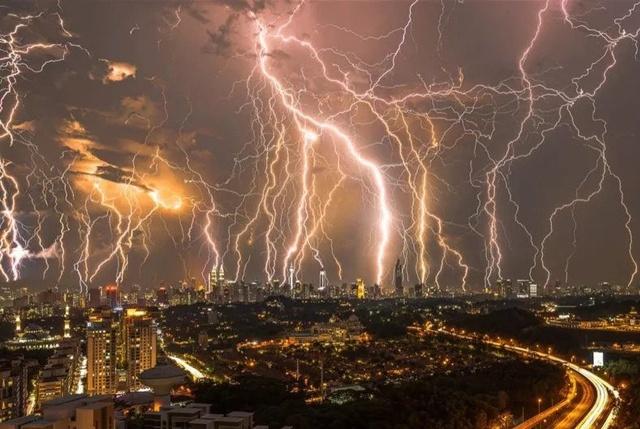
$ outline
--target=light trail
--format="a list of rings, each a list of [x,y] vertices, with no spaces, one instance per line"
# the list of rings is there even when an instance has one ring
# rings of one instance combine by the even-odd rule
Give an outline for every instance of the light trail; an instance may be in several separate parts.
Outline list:
[[[526,356],[533,356],[545,360],[563,365],[585,378],[591,385],[596,392],[596,396],[593,404],[575,429],[586,429],[598,427],[602,429],[608,428],[614,420],[617,412],[617,403],[620,397],[617,389],[597,375],[590,371],[573,363],[552,354],[526,348],[510,344],[483,338],[481,342],[491,345],[495,347],[502,348],[519,353]],[[428,328],[426,329],[433,333],[441,333],[466,340],[476,340],[477,338],[471,335],[454,332],[440,328],[436,330]],[[596,426],[596,422],[603,422],[600,426]]]
[[[188,372],[191,377],[196,381],[203,379],[208,378],[203,372],[199,370],[184,359],[177,356],[168,354],[167,357],[175,362],[179,366]]]

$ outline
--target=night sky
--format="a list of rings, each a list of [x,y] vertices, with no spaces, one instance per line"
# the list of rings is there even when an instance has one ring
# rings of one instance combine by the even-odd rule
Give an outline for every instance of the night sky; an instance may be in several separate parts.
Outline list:
[[[227,278],[263,281],[283,277],[292,263],[298,279],[315,283],[323,265],[332,283],[352,282],[358,277],[390,287],[396,258],[403,260],[406,283],[424,282],[451,290],[479,290],[500,278],[531,278],[538,283],[594,284],[605,281],[637,287],[634,262],[640,251],[634,243],[640,215],[639,123],[640,67],[637,42],[640,8],[627,1],[311,1],[229,0],[181,2],[157,1],[5,2],[0,8],[0,115],[2,200],[1,247],[4,280],[83,288],[111,283],[150,286],[193,278],[202,283],[216,262],[223,264]]]

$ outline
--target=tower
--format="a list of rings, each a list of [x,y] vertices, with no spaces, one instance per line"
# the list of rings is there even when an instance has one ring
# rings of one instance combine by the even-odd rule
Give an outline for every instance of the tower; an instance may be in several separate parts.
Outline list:
[[[69,338],[71,337],[70,328],[69,305],[65,306],[64,327],[63,334],[63,338]]]
[[[404,291],[402,281],[402,268],[403,268],[399,258],[398,258],[395,265],[394,270],[394,280],[395,292],[397,297],[403,297],[404,295]]]
[[[15,338],[17,339],[21,338],[23,334],[21,324],[21,320],[19,312],[19,309],[15,317]]]
[[[214,300],[222,298],[225,281],[224,269],[222,264],[218,264],[212,268],[209,277],[209,287],[208,291],[210,298]]]
[[[359,277],[356,281],[356,298],[359,299],[364,299],[365,297],[365,285],[364,281],[360,278]]]
[[[295,283],[295,272],[294,268],[293,263],[290,263],[289,268],[289,272],[288,281],[290,289],[293,291],[293,290]]]
[[[328,279],[324,268],[323,266],[320,270],[319,279],[319,285],[318,290],[321,291],[325,290],[328,285]]]

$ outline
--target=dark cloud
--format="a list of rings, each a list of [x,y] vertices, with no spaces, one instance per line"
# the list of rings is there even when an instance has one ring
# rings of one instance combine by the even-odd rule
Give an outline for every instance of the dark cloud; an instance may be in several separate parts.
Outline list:
[[[232,46],[232,37],[234,29],[233,27],[235,22],[239,19],[239,15],[234,13],[229,15],[224,23],[218,27],[215,31],[207,30],[208,39],[207,43],[203,48],[203,52],[220,56],[229,54]]]
[[[254,65],[251,57],[234,55],[255,48],[255,13],[271,24],[287,19],[295,1],[218,0],[178,2],[62,2],[65,24],[74,37],[64,36],[53,15],[24,34],[27,40],[73,40],[90,51],[90,56],[75,48],[64,62],[53,64],[40,74],[27,73],[17,81],[23,96],[13,129],[33,141],[44,161],[29,170],[33,155],[20,145],[1,147],[20,177],[69,168],[76,180],[130,183],[142,190],[159,189],[207,200],[202,188],[194,189],[185,158],[217,192],[214,199],[221,214],[238,209],[246,217],[257,204],[253,199],[264,182],[264,154],[272,155],[272,122],[256,123],[253,110],[268,112],[269,88],[255,75],[249,101],[244,81]],[[412,118],[416,151],[429,165],[429,206],[444,219],[449,241],[465,251],[475,285],[481,285],[485,251],[486,215],[474,216],[487,170],[518,131],[517,124],[527,103],[486,91],[453,102],[445,97],[419,99],[407,104],[408,110],[433,113],[433,124]],[[400,96],[432,84],[441,89],[458,80],[462,89],[503,81],[512,88],[522,88],[518,61],[535,30],[538,2],[466,2],[447,9],[441,43],[437,42],[440,2],[417,2],[409,39],[397,57],[397,65],[380,86],[379,94]],[[323,48],[320,55],[329,64],[328,73],[337,78],[345,71],[352,86],[365,89],[388,63],[389,54],[397,45],[399,32],[380,40],[365,38],[390,32],[406,20],[406,2],[310,2],[299,11],[287,32]],[[409,224],[410,192],[401,184],[407,176],[400,168],[399,151],[361,103],[348,114],[337,114],[353,99],[334,85],[327,84],[307,50],[273,42],[268,55],[273,70],[300,96],[300,104],[342,126],[370,159],[386,163],[385,177],[393,186],[391,199],[398,230]],[[521,218],[538,242],[546,233],[551,210],[575,195],[575,189],[594,160],[593,142],[580,141],[567,125],[547,134],[547,141],[526,160],[515,162],[504,172]],[[614,49],[619,62],[610,70],[598,100],[599,116],[608,122],[607,149],[614,170],[620,172],[632,215],[640,216],[640,180],[634,160],[640,159],[640,149],[629,136],[640,135],[636,115],[639,110],[640,74],[631,43],[624,42]],[[605,190],[593,203],[576,207],[578,244],[569,279],[593,284],[596,279],[623,281],[629,266],[619,192],[609,178]],[[328,216],[327,225],[348,280],[360,275],[370,280],[375,207],[366,173],[342,157],[340,166],[349,176]],[[524,66],[535,75],[534,82],[565,90],[602,51],[597,39],[567,28],[556,8],[547,13],[540,37]],[[504,246],[505,277],[526,276],[534,254],[524,231],[512,221],[515,210],[501,181],[499,191],[500,239]],[[139,271],[178,281],[186,274],[172,263],[178,250],[188,262],[189,275],[196,276],[209,261],[198,252],[166,246],[166,230],[154,226],[153,259]],[[338,163],[334,154],[343,146],[324,135],[314,148],[322,158],[310,171],[321,190],[334,178]],[[520,154],[533,147],[539,134],[535,128],[553,122],[558,103],[538,101],[538,111],[513,149]],[[564,262],[571,249],[573,225],[568,212],[559,216],[548,259]],[[16,23],[6,12],[38,8],[35,2],[14,1],[0,5],[1,28]],[[246,276],[263,281],[262,252],[256,243]],[[297,168],[300,138],[287,122],[285,143]],[[224,249],[231,216],[220,218],[214,233]],[[448,257],[442,282],[458,287],[459,275],[449,267],[456,262]],[[169,32],[163,22],[175,23],[172,14],[180,6],[187,20]],[[603,74],[603,61],[581,85],[592,87]],[[591,110],[574,106],[578,124],[590,122]],[[297,170],[292,173],[286,194],[293,199],[300,178]],[[131,172],[134,157],[141,174],[149,174],[161,184],[149,183]],[[391,108],[385,113],[404,139],[398,114]],[[601,15],[593,14],[584,19],[615,31]],[[58,53],[37,52],[28,59],[37,64]],[[401,232],[395,231],[390,261],[398,255]],[[146,275],[131,274],[127,281],[154,284]],[[612,15],[624,15],[623,1],[607,7]],[[306,278],[317,278],[313,261],[303,267]],[[101,248],[108,247],[109,230],[99,231]],[[430,253],[438,255],[437,241],[429,230]],[[430,145],[431,125],[439,137],[437,150]],[[275,118],[286,117],[277,101],[272,100]],[[554,262],[554,276],[565,274],[561,262]],[[343,57],[330,52],[333,48],[346,54],[358,70]],[[98,279],[113,281],[113,268]],[[76,192],[80,208],[86,188]],[[135,23],[140,29],[133,38],[130,31]],[[595,175],[583,187],[592,189]],[[623,23],[631,28],[636,15]],[[296,204],[287,199],[283,211]],[[261,126],[268,130],[260,141]]]
[[[186,3],[184,7],[188,14],[194,19],[201,24],[209,24],[211,21],[207,15],[205,10],[199,7],[199,4],[196,2],[189,2],[191,3]]]
[[[116,183],[122,184],[126,184],[138,187],[148,192],[150,189],[137,181],[135,179],[132,173],[121,168],[111,165],[101,165],[97,167],[95,172],[87,172],[73,171],[74,174],[93,176]]]

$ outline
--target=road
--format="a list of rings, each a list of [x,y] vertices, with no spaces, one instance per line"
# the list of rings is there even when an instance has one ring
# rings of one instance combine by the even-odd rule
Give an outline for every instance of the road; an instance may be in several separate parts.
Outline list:
[[[562,364],[585,379],[590,391],[596,395],[584,395],[583,399],[575,405],[573,411],[567,414],[565,424],[572,424],[563,428],[592,429],[596,428],[607,429],[612,423],[615,418],[616,406],[609,407],[611,398],[619,400],[619,393],[613,386],[592,372],[552,354],[517,346],[506,342],[502,342],[489,339],[485,336],[482,341],[487,344],[504,348],[528,356],[535,356],[542,359]],[[442,333],[468,340],[479,340],[476,337],[463,333],[441,329],[437,330],[427,329],[432,332]],[[580,380],[580,377],[576,377],[576,381]],[[585,415],[584,409],[588,409]],[[577,420],[582,416],[582,420]]]
[[[579,426],[580,423],[591,408],[595,400],[595,390],[588,380],[579,374],[577,377],[578,388],[581,393],[579,401],[559,415],[559,419],[554,427],[561,429],[572,429]],[[570,372],[572,374],[576,374],[578,373]]]
[[[203,372],[196,368],[184,359],[174,355],[168,354],[167,353],[167,357],[175,362],[179,366],[189,373],[193,379],[197,381],[197,380],[207,378],[207,377]]]
[[[569,372],[570,381],[571,385],[571,389],[565,400],[562,401],[555,405],[544,410],[538,414],[518,425],[513,429],[532,429],[537,427],[540,423],[544,423],[545,421],[569,406],[578,393],[579,389],[578,384],[579,384],[578,377],[571,372]]]

